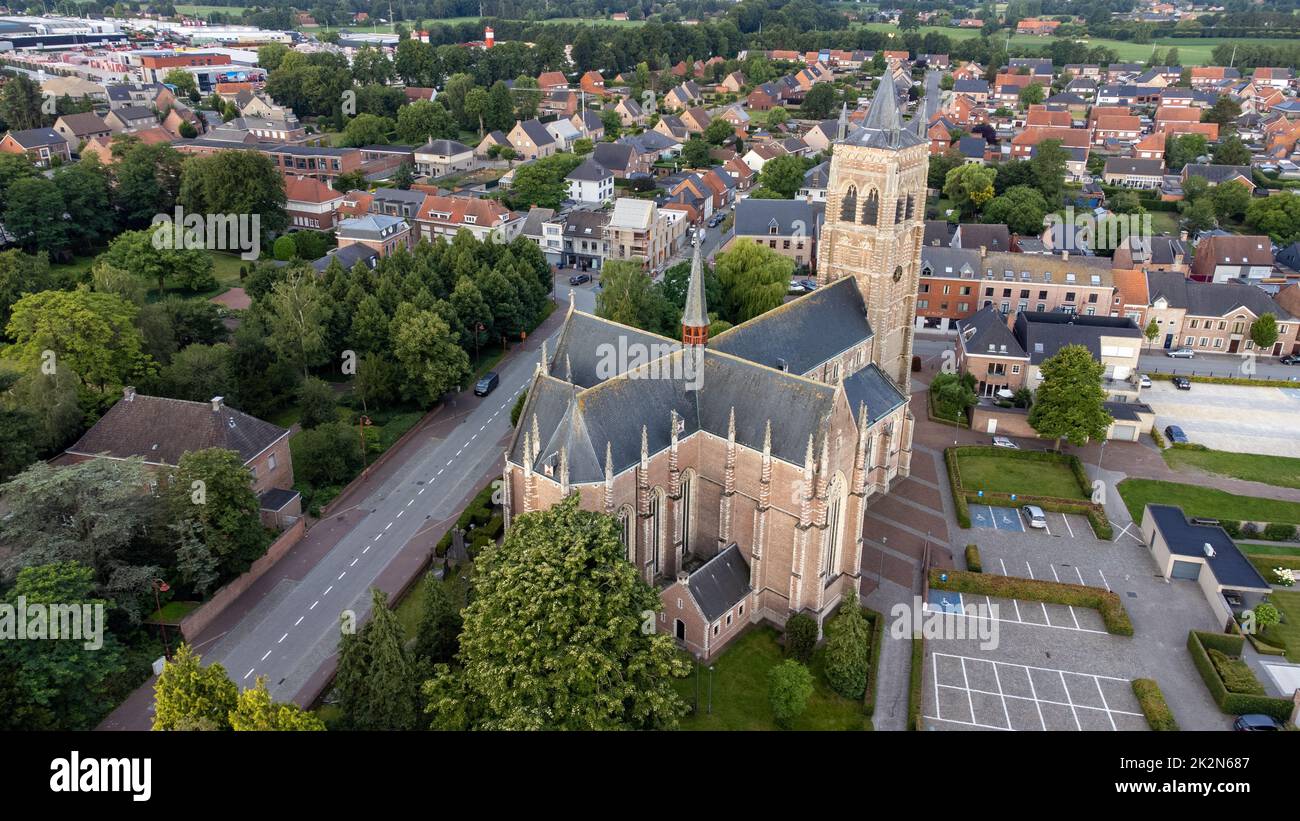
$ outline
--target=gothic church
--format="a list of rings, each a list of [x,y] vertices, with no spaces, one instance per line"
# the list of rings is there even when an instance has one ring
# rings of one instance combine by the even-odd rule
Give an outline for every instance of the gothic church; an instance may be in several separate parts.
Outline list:
[[[503,467],[506,518],[546,508],[570,494],[578,494],[581,506],[617,517],[628,559],[661,595],[659,627],[700,658],[711,658],[749,623],[765,620],[781,626],[792,613],[806,612],[820,622],[861,581],[864,515],[869,500],[909,473],[914,420],[908,408],[912,331],[923,230],[928,153],[922,116],[904,126],[892,77],[884,77],[861,127],[851,127],[843,111],[831,161],[827,211],[819,240],[818,289],[711,338],[698,245],[693,262],[680,343],[569,308],[554,351],[544,348]],[[611,375],[605,364],[610,350],[647,350],[658,355]]]

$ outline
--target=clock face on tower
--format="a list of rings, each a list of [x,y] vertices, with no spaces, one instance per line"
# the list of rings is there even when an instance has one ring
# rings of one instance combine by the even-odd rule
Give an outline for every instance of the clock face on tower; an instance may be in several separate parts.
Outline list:
[[[893,281],[896,283],[901,281],[903,274],[903,270],[902,266],[897,266],[894,272],[893,277]]]

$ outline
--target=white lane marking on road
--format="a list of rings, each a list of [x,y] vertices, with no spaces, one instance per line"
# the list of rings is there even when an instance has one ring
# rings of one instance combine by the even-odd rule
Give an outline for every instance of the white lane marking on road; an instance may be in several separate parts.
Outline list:
[[[418,492],[417,496],[418,495],[422,495],[425,491],[425,488],[422,487]]]
[[[285,632],[280,638],[277,643],[282,643],[289,633]]]
[[[480,427],[480,432],[484,431],[487,425],[486,424]]]
[[[359,557],[353,559],[349,566],[351,567],[356,565],[355,564],[359,561]]]
[[[247,672],[243,678],[245,680],[253,673],[255,668],[249,668],[251,669]]]
[[[319,603],[319,599],[315,601],[314,601],[312,605],[309,608],[309,610],[314,610],[314,609]]]
[[[300,616],[296,622],[295,621],[294,627],[299,626],[304,619],[306,617]]]
[[[439,470],[437,475],[440,476],[444,472],[445,468]],[[447,464],[449,465],[452,463],[450,462]]]
[[[478,433],[472,435],[470,441],[472,441],[477,438]]]
[[[397,518],[399,518],[404,514],[404,510],[402,510],[397,513]]]
[[[340,580],[346,575],[346,571],[343,571],[338,578],[338,580]]]
[[[385,527],[384,529],[385,533],[392,525],[394,523],[390,521]]]
[[[367,545],[363,550],[362,552],[363,554],[367,553],[371,546]]]
[[[459,457],[462,453],[464,449],[463,445],[456,453],[456,457]]]
[[[261,657],[261,661],[265,661],[273,651],[269,650]]]
[[[407,502],[406,507],[410,507],[414,500],[413,498]]]
[[[453,463],[454,459],[448,461],[446,466],[450,466]],[[442,471],[440,469],[439,473],[440,475]]]
[[[332,590],[333,586],[334,585],[331,585],[325,590],[323,595],[328,595],[328,593]]]

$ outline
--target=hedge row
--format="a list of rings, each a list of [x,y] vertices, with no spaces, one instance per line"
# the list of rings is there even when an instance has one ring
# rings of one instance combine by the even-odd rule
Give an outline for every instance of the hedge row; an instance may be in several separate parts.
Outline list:
[[[1258,539],[1266,541],[1283,542],[1297,541],[1297,528],[1294,524],[1278,522],[1265,523],[1263,527],[1254,522],[1243,523],[1236,520],[1220,520],[1220,525],[1232,538]]]
[[[950,487],[954,503],[955,513],[959,526],[964,529],[970,529],[971,522],[968,504],[962,491],[955,449],[947,448],[944,452],[944,456],[950,483]]]
[[[1020,494],[1013,501],[1010,494],[985,491],[982,497],[974,491],[965,491],[962,487],[957,458],[961,452],[970,452],[988,456],[1063,464],[1068,467],[1085,495],[1091,492],[1091,485],[1082,462],[1076,456],[1046,451],[1024,451],[982,446],[945,448],[945,462],[948,470],[959,526],[967,529],[971,527],[969,508],[970,502],[1010,506],[1033,504],[1052,512],[1071,513],[1086,516],[1097,538],[1107,541],[1113,539],[1113,529],[1102,507],[1086,501]]]
[[[458,517],[455,527],[448,530],[435,546],[435,555],[440,558],[445,557],[451,545],[454,532],[457,528],[468,531],[472,523],[475,531],[466,534],[470,539],[468,551],[472,559],[485,546],[499,535],[504,525],[502,516],[494,511],[496,507],[493,502],[495,480],[490,482],[475,495]]]
[[[909,707],[908,730],[916,731],[921,729],[920,722],[922,707],[923,669],[925,655],[924,640],[922,636],[912,636],[912,645],[909,694]]]
[[[982,573],[982,564],[978,546],[974,544],[968,544],[965,549],[965,558],[968,572]]]
[[[863,607],[863,613],[871,625],[871,643],[868,677],[863,706],[864,712],[868,717],[873,716],[877,695],[877,681],[879,662],[882,646],[884,642],[884,618],[879,612]]]
[[[1179,728],[1173,715],[1167,704],[1159,687],[1155,680],[1143,678],[1132,680],[1132,688],[1141,708],[1150,729],[1154,731],[1178,731]]]
[[[1277,388],[1293,383],[1289,380],[1274,380],[1227,377],[1201,376],[1186,374],[1172,374],[1152,372],[1147,375],[1154,380],[1170,381],[1175,376],[1184,376],[1193,382],[1209,384],[1216,384],[1245,386],[1268,387]]]
[[[937,423],[955,427],[970,429],[969,421],[963,420],[954,420],[940,415],[936,409],[935,404],[935,396],[933,392],[927,392],[927,410],[929,420]]]
[[[930,588],[960,592],[1089,608],[1099,611],[1108,633],[1129,636],[1133,635],[1133,626],[1119,596],[1113,592],[1093,587],[1066,583],[960,571],[935,569],[930,571]],[[940,579],[943,574],[948,575],[946,580]]]
[[[1225,634],[1189,631],[1187,646],[1193,662],[1210,692],[1211,696],[1222,712],[1233,715],[1260,713],[1271,716],[1279,721],[1288,721],[1292,710],[1292,701],[1288,699],[1256,695],[1248,695],[1229,692],[1208,653],[1208,649],[1214,649],[1230,657],[1239,656],[1244,642],[1243,637]]]

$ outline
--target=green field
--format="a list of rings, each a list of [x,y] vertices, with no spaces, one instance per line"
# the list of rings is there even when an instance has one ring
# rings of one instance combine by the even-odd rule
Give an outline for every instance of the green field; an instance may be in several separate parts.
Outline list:
[[[962,488],[967,491],[980,491],[1084,500],[1088,498],[1081,490],[1073,472],[1064,463],[1017,458],[1012,454],[982,454],[959,451],[958,462]]]
[[[1176,470],[1192,472],[1200,471],[1277,486],[1300,489],[1300,458],[1175,447],[1166,449],[1162,453],[1169,466]]]
[[[1300,524],[1300,503],[1235,495],[1214,489],[1165,481],[1129,478],[1120,482],[1118,490],[1135,522],[1140,522],[1145,505],[1149,503],[1180,506],[1187,516],[1207,517],[1233,521],[1258,521]]]
[[[248,8],[240,6],[226,6],[195,4],[181,4],[175,6],[177,13],[186,15],[203,16],[213,13],[220,13],[229,15],[233,17],[241,17]]]
[[[394,24],[368,24],[348,26],[298,26],[299,30],[310,33],[319,34],[331,31],[359,33],[394,33]],[[616,21],[605,18],[588,18],[566,17],[535,21],[539,24],[551,23],[560,24],[580,23],[594,25],[627,26],[644,26],[645,20]],[[421,23],[428,25],[456,25],[466,23],[477,23],[485,18],[471,16],[445,18],[424,18],[420,20],[399,21],[409,32]]]
[[[1144,62],[1151,56],[1153,48],[1164,51],[1172,47],[1178,48],[1180,63],[1186,66],[1211,64],[1212,52],[1215,47],[1226,42],[1231,42],[1231,38],[1177,38],[1167,37],[1155,39],[1151,44],[1140,44],[1103,38],[1085,38],[1086,43],[1093,47],[1107,47],[1115,50],[1122,62]],[[945,35],[955,41],[983,37],[980,30],[962,29],[947,27],[924,26],[917,32],[923,35],[933,33]],[[1045,48],[1057,38],[1015,34],[1010,37],[1010,44],[1014,46]],[[874,31],[899,34],[897,26],[883,23],[863,23],[858,25]],[[1280,38],[1260,38],[1241,41],[1253,44],[1272,45],[1278,46],[1291,44],[1291,40]],[[996,40],[1003,43],[1007,42],[1007,35],[1004,31],[993,35]]]
[[[754,628],[735,640],[714,663],[712,677],[712,712],[708,713],[710,673],[706,667],[699,667],[699,710],[681,721],[681,730],[777,730],[768,699],[767,672],[784,658],[777,640],[777,631],[769,627]],[[843,698],[829,689],[823,676],[821,658],[824,647],[819,647],[810,666],[814,679],[814,690],[805,712],[794,724],[794,730],[862,730],[869,728],[869,719],[863,712],[863,703]],[[697,679],[694,673],[684,679],[673,681],[674,687],[689,706],[695,703]]]

